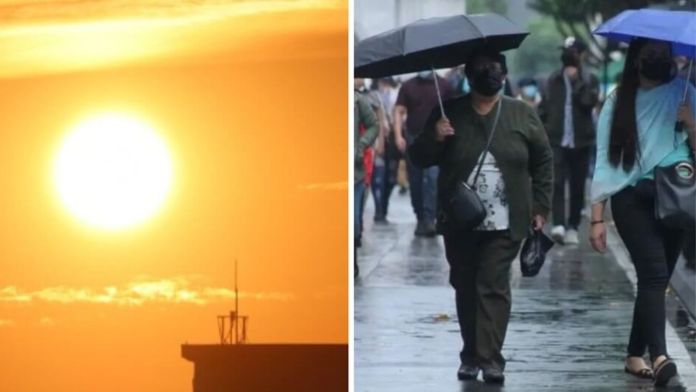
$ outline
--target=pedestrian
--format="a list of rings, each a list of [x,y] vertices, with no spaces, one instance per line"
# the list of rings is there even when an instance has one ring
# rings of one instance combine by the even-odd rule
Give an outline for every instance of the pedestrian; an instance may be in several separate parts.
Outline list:
[[[364,163],[365,151],[374,141],[378,135],[378,125],[375,114],[370,105],[366,97],[358,91],[364,86],[364,80],[356,78],[354,82],[354,184],[354,275],[358,277],[359,269],[357,262],[357,247],[361,245],[362,229],[362,214],[366,188],[365,179],[365,168]]]
[[[592,115],[593,110],[599,99],[599,80],[589,72],[583,64],[587,54],[587,45],[582,41],[571,37],[566,42],[561,54],[562,68],[551,74],[548,80],[545,105],[546,125],[554,156],[554,192],[552,218],[554,223],[550,234],[558,243],[578,244],[578,229],[581,219],[581,214],[585,201],[585,187],[588,175],[590,155],[595,142],[595,128]],[[569,210],[566,214],[566,183],[569,189]]]
[[[694,88],[689,85],[689,105],[681,105],[681,99],[688,82],[677,76],[670,43],[639,38],[630,43],[620,85],[607,99],[601,112],[598,125],[596,165],[591,189],[592,207],[590,237],[593,248],[600,252],[606,251],[606,226],[603,220],[606,201],[611,199],[612,214],[619,234],[629,253],[637,274],[637,292],[625,366],[626,371],[639,377],[654,378],[657,385],[665,385],[677,372],[676,365],[669,357],[665,340],[665,292],[682,246],[683,230],[666,228],[655,217],[655,187],[653,172],[656,167],[669,166],[677,162],[692,159],[691,151],[696,149],[696,132]],[[684,132],[674,132],[677,119],[684,122]],[[651,367],[643,359],[647,348]]]
[[[518,80],[518,86],[519,92],[517,98],[523,101],[532,107],[536,112],[542,100],[542,98],[537,81],[531,77],[526,77]]]
[[[552,153],[545,130],[533,109],[522,101],[504,96],[501,92],[507,72],[505,58],[501,53],[483,50],[473,54],[466,68],[466,74],[472,89],[471,93],[444,103],[445,119],[438,110],[433,111],[423,132],[408,149],[414,164],[424,168],[438,166],[440,170],[439,186],[438,229],[444,236],[445,251],[450,270],[450,284],[454,287],[457,312],[463,345],[460,355],[459,379],[475,379],[481,369],[485,381],[491,383],[504,383],[505,360],[501,352],[511,311],[510,272],[511,264],[532,224],[535,230],[541,230],[550,209],[553,177]],[[448,214],[443,207],[456,184],[465,180],[470,183],[495,123],[497,123],[491,145],[477,182],[476,191],[486,207],[487,215],[483,223],[473,230],[456,231],[448,221]]]
[[[395,105],[397,91],[395,90],[396,84],[392,78],[381,78],[373,81],[371,96],[377,107],[378,118],[380,125],[380,132],[375,145],[375,153],[373,179],[371,188],[375,206],[374,222],[380,224],[388,223],[387,217],[391,192],[396,184],[398,165],[402,155],[397,147],[393,130],[393,109]]]
[[[408,145],[412,144],[418,134],[422,131],[428,116],[433,108],[438,104],[437,91],[434,78],[437,78],[441,91],[442,97],[446,99],[452,96],[453,92],[447,80],[429,71],[423,71],[413,78],[403,83],[398,95],[394,113],[394,128],[397,146],[402,153],[406,151]],[[418,236],[436,236],[435,224],[436,199],[438,168],[433,166],[424,170],[414,165],[407,155],[407,166],[410,195],[413,209],[417,219],[417,225],[414,234]]]

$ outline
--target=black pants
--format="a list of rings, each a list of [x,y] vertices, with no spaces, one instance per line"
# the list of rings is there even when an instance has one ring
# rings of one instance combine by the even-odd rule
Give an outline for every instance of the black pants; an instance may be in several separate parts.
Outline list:
[[[632,356],[643,356],[647,347],[652,360],[661,355],[668,355],[665,340],[665,291],[682,247],[683,231],[664,228],[654,217],[654,195],[642,191],[638,192],[636,187],[628,187],[612,197],[611,201],[612,213],[619,233],[629,252],[637,274],[637,294],[630,337],[628,347],[628,354]],[[654,187],[654,183],[650,181],[648,186]]]
[[[590,147],[572,149],[559,147],[553,147],[554,171],[553,221],[553,226],[565,226],[577,230],[581,219],[581,212],[584,206],[585,186],[589,169]],[[566,194],[565,187],[567,181],[569,185],[570,197],[570,211],[566,215]]]
[[[504,371],[505,361],[501,352],[509,320],[511,307],[510,272],[511,264],[520,249],[520,241],[514,241],[510,238],[509,231],[494,231],[492,232],[472,232],[456,234],[445,234],[444,240],[447,260],[450,266],[450,282],[455,289],[457,313],[463,344],[460,359],[462,363],[487,368],[496,368]]]

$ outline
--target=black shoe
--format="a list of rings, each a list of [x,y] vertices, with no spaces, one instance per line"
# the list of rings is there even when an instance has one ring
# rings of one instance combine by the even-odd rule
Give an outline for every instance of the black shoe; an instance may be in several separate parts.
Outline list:
[[[425,224],[424,225],[424,236],[431,237],[435,237],[437,234],[436,228],[434,223],[430,222],[429,222]]]
[[[483,370],[483,378],[486,383],[495,384],[503,384],[505,380],[505,375],[504,377],[503,371],[495,368],[488,368]]]
[[[460,380],[475,380],[478,376],[480,370],[478,366],[476,366],[461,364],[457,372],[457,378]]]
[[[386,216],[381,215],[377,216],[377,214],[374,218],[375,225],[376,224],[387,224],[389,223],[386,217]]]
[[[677,367],[671,358],[667,358],[662,362],[653,370],[654,376],[654,380],[655,386],[661,387],[667,385],[670,380],[677,375]]]
[[[426,226],[424,222],[422,221],[418,221],[416,228],[414,232],[414,235],[419,236],[426,236],[427,234]]]

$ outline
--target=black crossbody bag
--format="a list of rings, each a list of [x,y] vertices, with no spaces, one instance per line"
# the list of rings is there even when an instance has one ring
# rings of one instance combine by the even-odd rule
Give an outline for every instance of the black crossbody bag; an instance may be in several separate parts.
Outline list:
[[[487,215],[486,209],[479,197],[476,191],[476,183],[493,139],[499,118],[503,101],[502,98],[498,102],[498,106],[490,134],[488,138],[486,146],[479,161],[474,178],[470,186],[465,179],[458,181],[451,194],[446,197],[444,201],[443,209],[445,213],[447,227],[454,230],[461,231],[465,231],[472,230],[481,224]]]

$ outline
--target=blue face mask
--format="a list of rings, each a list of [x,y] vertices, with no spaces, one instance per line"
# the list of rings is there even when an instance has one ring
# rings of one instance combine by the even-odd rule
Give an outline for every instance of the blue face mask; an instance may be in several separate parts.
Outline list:
[[[470,86],[468,82],[467,78],[464,78],[461,84],[461,89],[463,94],[468,94],[471,90]]]
[[[523,86],[522,92],[524,96],[532,98],[537,96],[538,91],[538,87],[534,85]]]
[[[426,71],[422,71],[418,72],[418,77],[422,78],[423,79],[431,79],[432,77],[432,71],[428,70]]]

